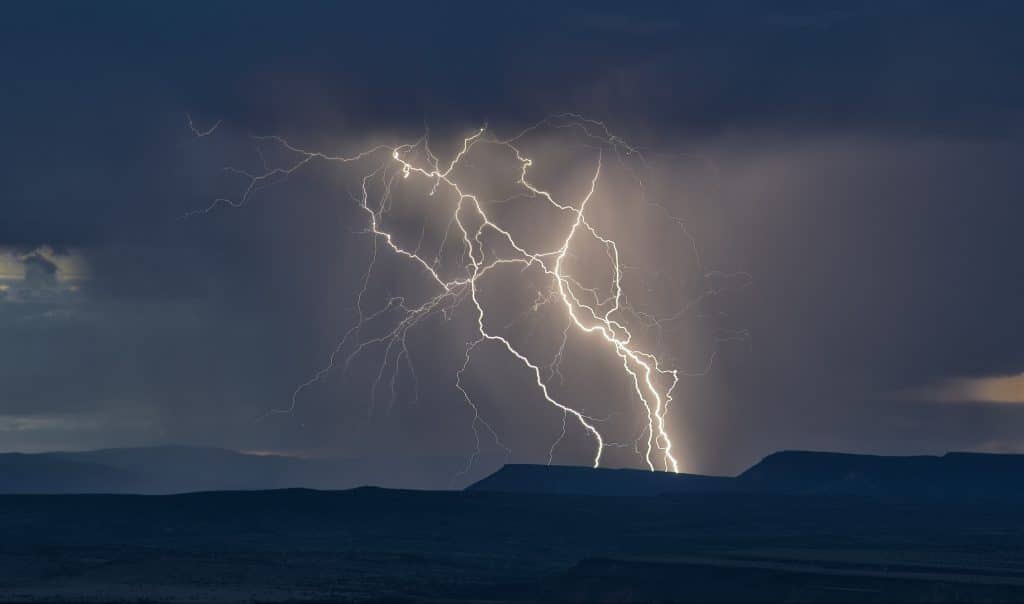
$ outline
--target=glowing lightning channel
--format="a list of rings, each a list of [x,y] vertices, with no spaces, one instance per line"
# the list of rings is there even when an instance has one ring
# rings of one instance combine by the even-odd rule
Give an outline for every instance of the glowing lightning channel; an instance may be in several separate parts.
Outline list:
[[[383,360],[373,382],[371,408],[379,385],[391,366],[390,388],[392,405],[396,396],[396,377],[403,364],[415,383],[416,379],[406,338],[409,330],[437,311],[448,320],[459,305],[469,300],[475,315],[476,336],[466,345],[464,361],[456,373],[456,386],[473,415],[471,425],[477,446],[462,473],[468,472],[480,450],[479,425],[487,431],[499,447],[510,453],[464,386],[462,379],[470,364],[474,351],[484,342],[495,342],[532,374],[540,397],[562,414],[561,433],[549,449],[549,464],[565,435],[570,416],[594,440],[593,467],[599,466],[606,447],[630,446],[606,441],[598,427],[602,421],[558,400],[549,389],[548,380],[559,374],[569,330],[594,335],[621,359],[623,372],[646,413],[645,445],[636,447],[650,470],[680,471],[665,418],[680,378],[679,370],[666,368],[656,355],[635,346],[622,314],[628,314],[652,327],[679,318],[683,311],[662,320],[631,308],[622,285],[623,271],[630,269],[621,263],[619,245],[587,220],[586,210],[601,180],[605,150],[612,150],[624,164],[624,155],[644,158],[640,152],[609,132],[603,123],[574,114],[559,114],[538,122],[507,139],[488,136],[484,127],[464,139],[460,149],[445,167],[431,150],[427,134],[415,142],[393,146],[379,145],[350,156],[338,156],[302,149],[277,136],[253,137],[259,143],[273,143],[298,157],[293,163],[256,173],[228,168],[249,182],[237,199],[219,198],[207,207],[185,215],[206,214],[222,204],[237,207],[246,203],[255,191],[289,175],[316,160],[346,164],[379,158],[376,167],[363,176],[359,195],[352,197],[367,217],[366,233],[373,236],[372,253],[354,305],[358,320],[344,335],[330,356],[328,364],[295,389],[288,407],[269,411],[266,415],[293,412],[300,394],[330,372],[351,338],[358,337],[366,325],[384,316],[397,316],[395,325],[383,335],[363,339],[344,357],[345,366],[370,346],[383,346]],[[477,144],[496,145],[510,150],[520,164],[518,183],[527,197],[539,198],[571,218],[571,225],[556,249],[530,251],[490,217],[480,199],[457,182],[451,174]],[[491,271],[502,265],[520,265],[523,270],[538,268],[551,280],[547,295],[540,293],[531,310],[556,302],[562,306],[568,319],[557,354],[551,364],[544,365],[549,375],[545,380],[541,365],[532,360],[505,337],[488,330],[486,306],[478,295],[478,283]],[[517,146],[522,137],[544,126],[576,130],[597,148],[597,158],[586,194],[576,202],[561,201],[529,180],[532,163]],[[401,246],[393,234],[381,226],[390,206],[392,184],[399,178],[421,178],[430,185],[430,196],[443,187],[452,192],[457,200],[440,245],[432,258],[421,251],[422,237],[414,250]],[[416,266],[434,285],[437,292],[420,304],[409,304],[403,296],[390,296],[382,307],[368,312],[363,303],[378,256],[379,245]],[[565,267],[574,243],[587,236],[604,247],[612,273],[609,296],[603,296],[597,289],[584,287]],[[457,275],[447,279],[441,272],[441,259],[453,228],[461,239],[464,264]],[[483,234],[494,233],[510,246],[514,253],[492,258],[485,257]],[[205,131],[198,131],[189,120],[189,126],[197,137],[210,135],[220,123]],[[371,185],[383,187],[379,199],[371,196]],[[417,154],[427,157],[424,163],[414,161]],[[739,331],[728,339],[746,337]],[[659,206],[676,224],[682,224]],[[632,172],[641,186],[644,179]]]
[[[217,120],[212,126],[204,130],[202,130],[196,127],[190,114],[186,114],[186,118],[187,124],[192,133],[195,138],[204,138],[214,133],[221,124],[221,120]]]

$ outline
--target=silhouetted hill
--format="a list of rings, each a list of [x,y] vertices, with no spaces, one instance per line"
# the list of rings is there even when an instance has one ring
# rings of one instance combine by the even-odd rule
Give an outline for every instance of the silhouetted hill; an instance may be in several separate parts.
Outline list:
[[[555,466],[514,464],[504,466],[497,472],[470,486],[466,490],[517,493],[536,493],[623,496],[646,496],[675,493],[719,492],[734,490],[735,480],[728,478],[627,469],[598,469],[574,466]]]
[[[786,451],[770,455],[737,478],[745,489],[761,491],[797,494],[851,495],[907,499],[973,500],[978,499],[1024,499],[1024,455],[969,453],[948,453],[942,456],[881,456],[812,452]]]
[[[506,465],[497,472],[470,486],[468,490],[514,493],[535,493],[593,495],[646,496],[662,494],[735,492],[868,497],[907,500],[1024,500],[1024,455],[965,453],[949,453],[942,456],[878,456],[821,452],[785,451],[770,455],[738,477],[732,478],[620,469],[596,469],[581,467],[530,465]]]

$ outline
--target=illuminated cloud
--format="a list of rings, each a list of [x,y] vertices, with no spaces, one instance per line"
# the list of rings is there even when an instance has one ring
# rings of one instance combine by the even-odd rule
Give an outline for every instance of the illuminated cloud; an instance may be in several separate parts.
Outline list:
[[[959,378],[943,380],[923,388],[906,390],[897,394],[899,398],[922,401],[949,402],[1018,403],[1024,403],[1024,373],[1014,375],[976,378]]]
[[[25,268],[17,253],[10,250],[4,250],[0,255],[0,282],[10,280],[20,280],[25,278]]]
[[[153,419],[145,415],[146,407],[140,405],[118,414],[104,413],[103,405],[97,405],[96,409],[83,411],[12,414],[0,414],[0,451],[40,452],[81,448],[95,448],[104,446],[111,433],[117,434],[126,442],[130,442],[140,434],[152,433]]]
[[[91,278],[91,272],[88,263],[80,251],[57,252],[53,247],[43,245],[26,251],[12,248],[0,249],[0,300],[8,302],[41,302],[56,303],[72,301],[70,297],[79,292],[81,283]]]

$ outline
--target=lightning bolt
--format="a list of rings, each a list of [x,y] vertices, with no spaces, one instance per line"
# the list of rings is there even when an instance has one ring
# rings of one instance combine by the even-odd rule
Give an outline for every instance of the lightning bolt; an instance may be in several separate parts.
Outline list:
[[[200,129],[195,126],[193,119],[190,114],[185,114],[186,121],[189,128],[195,138],[204,138],[214,133],[221,124],[221,120],[217,120],[213,125],[206,129]]]
[[[619,357],[622,374],[641,406],[646,425],[632,446],[650,470],[680,471],[676,451],[666,417],[682,373],[636,343],[628,325],[632,320],[660,331],[666,323],[677,320],[705,296],[720,293],[713,285],[677,313],[660,318],[632,307],[623,284],[623,273],[634,268],[622,263],[620,245],[588,218],[587,209],[598,191],[608,156],[627,166],[641,189],[645,180],[629,159],[646,164],[643,152],[611,133],[604,123],[571,113],[552,115],[507,138],[498,138],[483,126],[464,139],[451,161],[443,162],[430,148],[429,131],[416,141],[395,145],[377,145],[346,157],[302,148],[278,136],[253,136],[256,145],[274,145],[294,159],[279,166],[269,167],[261,151],[262,172],[226,168],[247,182],[237,198],[216,198],[209,206],[187,213],[184,217],[207,214],[222,205],[240,208],[258,191],[285,178],[316,161],[369,166],[363,174],[359,191],[351,197],[366,216],[365,233],[372,237],[372,250],[354,306],[356,321],[341,338],[325,366],[296,388],[287,407],[270,410],[265,416],[293,412],[302,393],[322,379],[340,363],[345,367],[370,347],[382,347],[382,361],[372,383],[370,411],[385,380],[394,405],[397,394],[396,379],[402,369],[418,384],[407,341],[408,332],[436,313],[446,320],[465,305],[474,316],[475,332],[466,345],[462,366],[455,372],[455,385],[470,412],[475,448],[461,474],[468,472],[481,450],[481,428],[508,454],[512,454],[468,391],[463,380],[476,351],[486,344],[500,348],[532,377],[538,396],[562,415],[561,432],[548,451],[550,464],[571,420],[581,428],[593,443],[592,466],[599,467],[605,449],[632,445],[607,441],[600,428],[609,418],[595,418],[552,393],[551,381],[560,374],[570,332],[574,331]],[[530,311],[556,304],[566,320],[560,347],[548,364],[532,358],[490,325],[488,306],[481,298],[479,286],[496,268],[516,265],[522,272],[537,271],[546,279],[546,290],[539,290]],[[576,199],[560,199],[531,180],[532,159],[523,152],[521,143],[527,135],[543,128],[574,131],[596,153],[585,193]],[[405,247],[384,224],[393,202],[392,189],[398,179],[423,181],[431,197],[443,189],[455,199],[440,246],[429,253],[422,250],[423,234],[415,248]],[[569,227],[549,249],[531,249],[489,214],[487,205],[512,202],[518,197],[537,199],[569,218]],[[509,151],[517,163],[519,195],[505,200],[482,200],[454,175],[479,145],[490,145]],[[367,308],[367,294],[380,252],[391,254],[417,268],[434,290],[424,301],[411,302],[404,296],[390,295],[380,307]],[[567,265],[575,250],[585,239],[598,244],[605,252],[611,279],[603,288],[586,287]],[[449,241],[461,242],[458,270],[451,274],[443,268]],[[688,238],[699,261],[695,240],[665,207],[648,201],[659,208]],[[363,336],[363,330],[382,321],[390,321],[389,328],[379,335]],[[705,276],[727,280],[737,276],[747,284],[749,276],[711,272]],[[508,251],[499,255],[484,237],[496,237]],[[220,123],[205,131],[196,129],[189,118],[189,126],[196,138],[211,135]],[[744,340],[750,334],[740,331],[729,333],[718,341]],[[696,375],[709,372],[715,354]]]

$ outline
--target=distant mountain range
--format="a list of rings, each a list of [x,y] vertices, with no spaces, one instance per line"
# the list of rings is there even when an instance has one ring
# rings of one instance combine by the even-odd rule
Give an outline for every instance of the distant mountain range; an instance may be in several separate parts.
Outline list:
[[[225,449],[176,446],[136,448],[118,448],[79,452],[58,452],[31,454],[11,453],[0,454],[0,493],[125,493],[160,494],[220,490],[260,490],[290,488],[306,488],[332,490],[369,486],[421,489],[435,488],[449,483],[452,477],[466,462],[460,458],[442,458],[385,460],[375,459],[372,464],[360,459],[304,458],[275,455],[249,454]]]
[[[879,456],[814,452],[786,451],[772,454],[737,477],[718,477],[623,469],[597,469],[568,466],[508,465],[466,488],[473,491],[570,495],[635,496],[739,492],[799,495],[856,496],[896,500],[1024,500],[1024,455],[951,453],[941,456]],[[32,454],[0,453],[0,493],[125,493],[158,494],[221,490],[261,490],[291,488],[334,490],[366,486],[427,489],[448,484],[464,460],[443,458],[375,460],[372,465],[360,460],[259,455],[214,448],[165,446]]]

